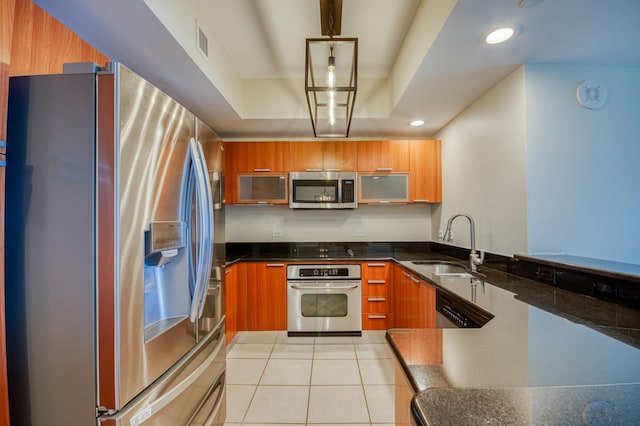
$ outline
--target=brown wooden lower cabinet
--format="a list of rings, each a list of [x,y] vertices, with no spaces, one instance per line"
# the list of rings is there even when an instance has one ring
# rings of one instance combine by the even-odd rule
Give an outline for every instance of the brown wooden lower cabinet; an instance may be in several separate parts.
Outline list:
[[[247,269],[247,331],[287,330],[286,264],[282,263],[250,262],[245,264]]]
[[[237,263],[230,266],[225,269],[225,290],[226,342],[227,344],[234,338],[238,331],[247,331],[247,325],[246,305],[247,298],[246,265],[243,263]]]
[[[393,327],[391,296],[392,277],[391,270],[392,263],[388,261],[361,262],[362,284],[362,330],[386,330]]]
[[[431,328],[436,327],[435,292],[435,287],[420,279],[414,274],[405,268],[398,265],[394,265],[393,284],[393,290],[392,295],[394,319],[394,327],[399,328]]]
[[[362,300],[362,330],[385,330],[393,328],[436,328],[435,287],[420,279],[412,272],[392,262],[381,262],[373,264],[362,263],[363,273]],[[232,340],[238,331],[254,331],[287,330],[287,320],[286,263],[254,262],[239,262],[229,267],[226,272],[226,295],[227,343]]]

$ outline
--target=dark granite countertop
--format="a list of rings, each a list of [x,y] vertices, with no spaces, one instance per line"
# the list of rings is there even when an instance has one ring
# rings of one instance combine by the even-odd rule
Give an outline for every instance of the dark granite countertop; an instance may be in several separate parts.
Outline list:
[[[489,258],[478,270],[485,276],[483,282],[472,287],[469,279],[435,276],[410,262],[421,260],[450,260],[465,265],[464,256],[452,257],[450,252],[436,252],[430,244],[355,244],[348,244],[355,256],[347,256],[345,244],[261,244],[237,245],[229,254],[228,261],[295,261],[392,260],[410,269],[441,289],[473,303],[495,316],[480,329],[405,329],[389,330],[387,337],[416,392],[412,405],[416,420],[425,424],[591,424],[597,423],[638,424],[640,412],[640,311],[506,273],[501,267],[502,260]]]
[[[435,276],[409,261],[400,261],[402,265],[409,268],[439,288],[472,302],[495,316],[481,328],[472,329],[390,330],[387,336],[416,393],[413,403],[416,420],[425,424],[552,424],[581,423],[581,416],[600,415],[613,419],[614,423],[632,423],[640,417],[639,396],[628,396],[624,390],[640,391],[640,345],[637,338],[640,330],[640,312],[486,268],[480,270],[487,277],[473,289],[470,279]],[[584,410],[593,410],[595,414],[584,414]],[[594,401],[604,401],[589,408]],[[616,336],[615,329],[624,337]]]
[[[597,259],[563,254],[515,254],[514,257],[518,259],[527,260],[558,267],[566,268],[589,273],[596,273],[614,278],[618,278],[632,281],[640,283],[640,265],[634,264]]]

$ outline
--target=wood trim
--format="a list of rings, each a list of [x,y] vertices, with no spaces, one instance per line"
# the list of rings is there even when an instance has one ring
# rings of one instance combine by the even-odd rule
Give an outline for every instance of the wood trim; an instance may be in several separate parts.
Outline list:
[[[96,62],[101,65],[108,61],[108,58],[89,45],[67,27],[62,24],[30,0],[15,0],[16,4],[14,22],[21,23],[14,26],[13,31],[10,65],[10,75],[24,75],[61,73],[63,64],[70,62]]]

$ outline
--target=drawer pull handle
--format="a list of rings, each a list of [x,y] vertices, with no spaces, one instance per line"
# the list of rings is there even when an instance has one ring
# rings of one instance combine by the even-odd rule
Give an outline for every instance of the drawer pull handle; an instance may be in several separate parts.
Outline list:
[[[366,300],[369,302],[385,302],[386,300],[386,298],[382,297],[370,297]]]
[[[419,283],[420,281],[420,280],[414,277],[414,276],[403,271],[403,274],[409,278],[416,283]]]
[[[383,267],[387,265],[384,263],[367,263],[367,266],[370,267]]]
[[[368,280],[367,283],[370,284],[384,284],[387,282],[384,280]]]
[[[282,267],[285,265],[281,263],[271,263],[266,265],[268,267]]]
[[[387,318],[386,315],[368,315],[368,319],[385,319]]]
[[[377,166],[376,171],[391,171],[394,169],[391,167],[378,167]]]
[[[254,172],[269,172],[272,170],[269,168],[254,168]]]

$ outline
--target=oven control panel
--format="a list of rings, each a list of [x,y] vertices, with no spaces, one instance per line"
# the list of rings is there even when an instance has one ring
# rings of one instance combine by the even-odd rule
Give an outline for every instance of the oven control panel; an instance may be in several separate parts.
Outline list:
[[[361,275],[360,265],[289,265],[287,269],[287,279],[360,279]]]

